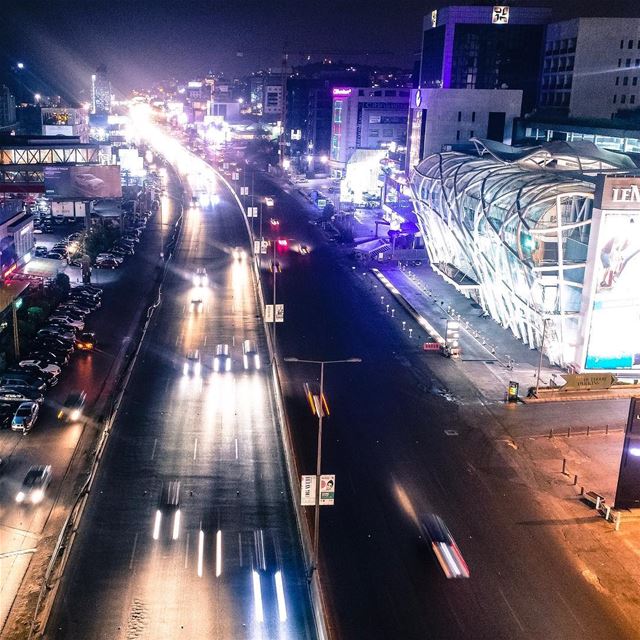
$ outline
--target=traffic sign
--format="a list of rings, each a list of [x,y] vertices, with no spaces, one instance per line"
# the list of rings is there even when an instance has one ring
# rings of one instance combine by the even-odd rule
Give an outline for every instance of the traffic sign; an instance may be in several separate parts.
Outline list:
[[[275,307],[275,322],[279,323],[283,323],[284,321],[284,304],[276,304]]]
[[[240,189],[240,195],[241,195],[245,196],[249,194],[249,190],[248,186],[241,186]]]
[[[254,252],[255,254],[259,254],[260,253],[261,243],[260,245],[260,240],[254,240]]]
[[[247,217],[251,218],[255,218],[258,217],[258,208],[255,206],[249,206],[251,207],[247,207]]]
[[[608,389],[617,382],[617,378],[613,375],[609,373],[582,373],[580,374],[563,374],[562,376],[565,380],[566,384],[561,387],[561,390],[567,391],[570,390],[601,390]]]
[[[320,475],[320,505],[334,505],[335,491],[335,475]]]
[[[264,313],[265,322],[270,323],[272,323],[274,314],[273,313],[273,305],[269,304],[268,304],[266,305],[265,306],[265,315]]]
[[[316,475],[302,475],[301,480],[301,506],[314,506],[316,501]]]

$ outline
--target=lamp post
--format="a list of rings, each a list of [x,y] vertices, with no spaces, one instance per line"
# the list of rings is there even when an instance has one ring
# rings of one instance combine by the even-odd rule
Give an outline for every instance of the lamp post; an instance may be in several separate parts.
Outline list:
[[[320,486],[322,451],[322,433],[325,401],[324,400],[324,367],[328,364],[351,363],[361,363],[362,359],[358,357],[353,357],[345,359],[333,360],[321,360],[301,359],[294,357],[285,357],[284,361],[288,362],[318,364],[320,365],[320,396],[317,402],[314,402],[315,412],[318,416],[318,427],[317,448],[316,471],[315,510],[314,523],[314,531],[312,555],[309,571],[309,579],[311,579],[313,572],[317,569],[319,538],[320,506]]]
[[[537,396],[539,388],[542,362],[545,342],[547,329],[547,323],[550,318],[544,318],[543,323],[543,331],[541,344],[540,349],[539,360],[537,369],[536,382],[536,386],[535,391]]]

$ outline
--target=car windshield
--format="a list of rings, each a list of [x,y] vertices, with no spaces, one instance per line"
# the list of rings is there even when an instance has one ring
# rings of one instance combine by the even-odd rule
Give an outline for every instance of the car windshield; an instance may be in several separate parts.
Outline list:
[[[42,477],[42,471],[35,469],[37,470],[30,470],[27,474],[23,482],[23,486],[28,487],[32,487],[36,485],[40,484]]]
[[[27,417],[29,416],[31,411],[30,408],[20,408],[16,413],[16,417]]]

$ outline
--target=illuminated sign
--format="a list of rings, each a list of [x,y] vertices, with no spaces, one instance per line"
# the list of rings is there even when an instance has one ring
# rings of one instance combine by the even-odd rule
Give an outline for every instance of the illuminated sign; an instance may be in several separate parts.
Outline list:
[[[411,101],[410,103],[412,108],[417,109],[423,109],[427,107],[424,103],[424,96],[421,89],[411,89]]]
[[[640,180],[637,178],[626,178],[604,177],[601,183],[600,196],[600,202],[595,205],[604,210],[640,210]]]
[[[431,13],[431,22],[432,28],[435,28],[437,25],[437,16],[438,12],[437,10],[433,10]]]
[[[343,88],[335,87],[332,92],[333,96],[350,96],[352,92],[352,88]]]
[[[508,24],[509,20],[509,6],[493,6],[492,15],[492,24]]]
[[[624,509],[637,508],[640,504],[640,447],[640,404],[637,398],[631,398],[620,467],[614,505],[616,509]]]

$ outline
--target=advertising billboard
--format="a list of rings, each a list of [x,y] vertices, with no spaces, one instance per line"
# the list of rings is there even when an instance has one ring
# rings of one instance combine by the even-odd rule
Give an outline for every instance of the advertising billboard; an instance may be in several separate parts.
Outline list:
[[[640,272],[640,206],[635,210],[627,209],[625,201],[625,209],[603,211],[595,253],[593,294],[585,364],[584,369],[640,369]]]
[[[116,165],[89,165],[73,166],[45,165],[44,170],[45,192],[48,196],[61,198],[82,199],[109,198],[122,197],[122,192],[120,174],[120,167]]]

